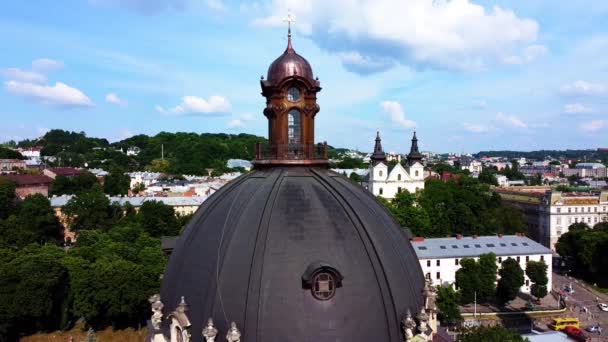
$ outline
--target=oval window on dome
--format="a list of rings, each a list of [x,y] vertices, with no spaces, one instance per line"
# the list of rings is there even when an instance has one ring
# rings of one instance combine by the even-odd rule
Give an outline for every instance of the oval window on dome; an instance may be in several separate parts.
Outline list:
[[[314,297],[319,300],[329,300],[334,296],[336,288],[336,280],[333,274],[329,272],[319,272],[313,277],[312,286],[311,290]]]
[[[295,102],[299,100],[300,98],[300,93],[299,89],[295,87],[292,87],[288,89],[287,99],[291,102]]]

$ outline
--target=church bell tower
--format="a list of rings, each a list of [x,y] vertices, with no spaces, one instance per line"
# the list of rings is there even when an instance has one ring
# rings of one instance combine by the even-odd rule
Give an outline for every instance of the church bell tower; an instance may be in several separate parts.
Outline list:
[[[268,121],[268,145],[256,144],[254,165],[258,168],[273,165],[327,165],[327,143],[315,144],[314,133],[314,119],[320,108],[317,102],[316,94],[321,90],[319,79],[313,77],[312,69],[308,61],[296,53],[292,45],[291,29],[292,17],[288,16],[287,20],[289,24],[287,49],[269,67],[266,80],[263,76],[260,82],[263,94],[266,99],[266,107],[263,112]]]

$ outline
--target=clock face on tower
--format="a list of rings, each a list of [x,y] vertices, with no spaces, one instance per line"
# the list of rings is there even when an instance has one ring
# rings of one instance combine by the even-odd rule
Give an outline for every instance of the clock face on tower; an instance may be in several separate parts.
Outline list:
[[[287,99],[291,102],[295,102],[299,100],[300,96],[300,92],[298,88],[294,87],[292,87],[288,89]]]

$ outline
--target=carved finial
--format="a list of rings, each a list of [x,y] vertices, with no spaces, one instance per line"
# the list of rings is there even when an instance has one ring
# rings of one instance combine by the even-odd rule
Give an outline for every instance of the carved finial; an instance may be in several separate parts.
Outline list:
[[[219,331],[215,328],[214,323],[212,318],[208,318],[207,324],[202,333],[206,340],[206,342],[214,342],[216,337]]]
[[[229,342],[240,342],[241,334],[237,327],[235,322],[231,322],[231,326],[226,336],[226,340]]]
[[[176,311],[180,313],[184,313],[188,311],[189,309],[189,307],[185,300],[185,296],[181,296],[181,300],[176,309]]]
[[[436,303],[437,293],[436,289],[432,284],[432,280],[427,280],[424,287],[423,292],[424,302],[425,300],[424,308],[431,313],[436,311]]]
[[[264,76],[262,74],[260,79],[263,80],[264,80]]]
[[[155,294],[149,298],[149,301],[151,305],[152,314],[151,319],[152,326],[156,329],[160,329],[160,328],[162,321],[163,314],[162,313],[162,309],[164,308],[164,304],[160,300],[161,298],[159,294]]]
[[[424,307],[423,306],[417,316],[418,324],[418,331],[422,334],[426,333],[428,329],[428,320],[429,318]]]
[[[406,342],[410,341],[413,338],[414,334],[414,328],[417,326],[412,318],[410,310],[408,308],[406,315],[406,317],[402,319],[402,326]]]

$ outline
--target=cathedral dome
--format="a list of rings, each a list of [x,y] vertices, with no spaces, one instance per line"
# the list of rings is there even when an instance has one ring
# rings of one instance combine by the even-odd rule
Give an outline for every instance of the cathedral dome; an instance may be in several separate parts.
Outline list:
[[[411,313],[424,312],[424,307],[433,307],[433,301],[423,297],[424,278],[418,259],[405,231],[400,227],[387,210],[369,191],[327,168],[328,160],[327,143],[314,143],[314,119],[319,109],[315,96],[321,89],[308,62],[293,51],[290,34],[286,52],[269,67],[268,80],[261,80],[262,94],[266,99],[264,115],[268,121],[269,138],[267,143],[255,143],[254,170],[226,184],[204,202],[176,242],[162,281],[161,294],[150,299],[154,313],[151,322],[154,334],[170,332],[172,337],[187,332],[193,342],[203,342],[203,328],[205,336],[230,333],[230,341],[237,341],[240,333],[246,342],[403,341],[411,332]],[[423,314],[419,329],[422,334],[430,333]],[[160,323],[163,317],[172,317],[170,322]]]
[[[418,260],[408,237],[387,211],[368,191],[336,173],[320,167],[286,166],[252,171],[226,185],[204,202],[178,240],[164,275],[161,296],[166,308],[176,308],[183,295],[190,306],[188,316],[191,323],[192,342],[203,342],[201,333],[208,318],[212,317],[219,332],[226,332],[234,320],[247,342],[324,341],[403,341],[400,321],[410,311],[416,313],[423,305],[424,278]]]
[[[288,39],[288,45],[284,53],[275,60],[270,66],[268,70],[267,77],[268,81],[273,82],[277,82],[288,77],[295,76],[299,76],[312,81],[314,80],[312,69],[310,63],[303,57],[296,53],[292,46],[290,36]]]

